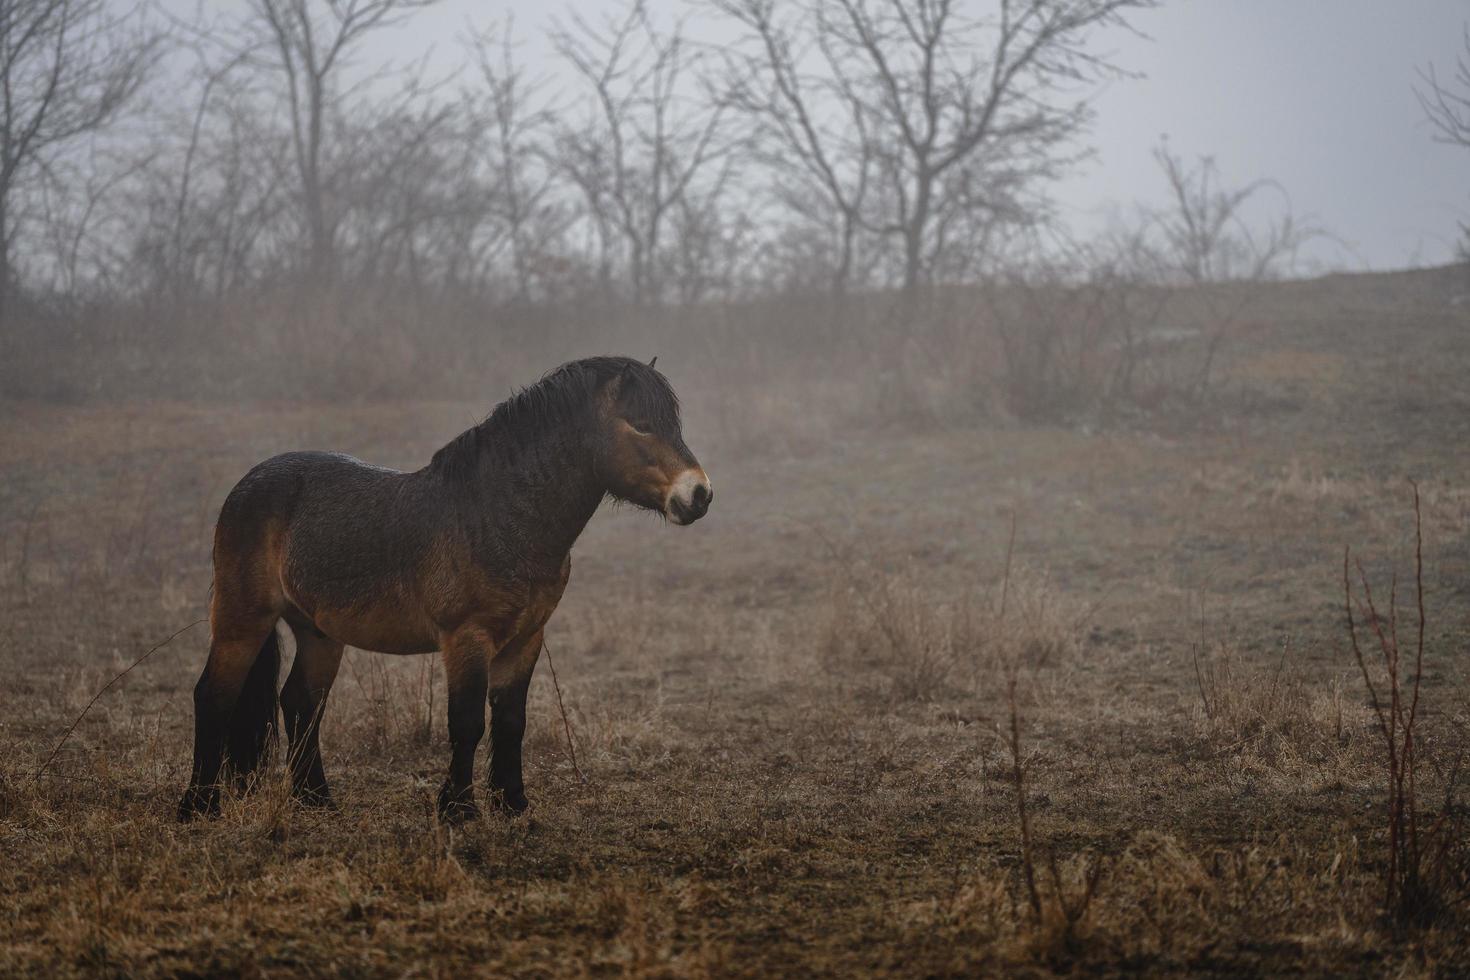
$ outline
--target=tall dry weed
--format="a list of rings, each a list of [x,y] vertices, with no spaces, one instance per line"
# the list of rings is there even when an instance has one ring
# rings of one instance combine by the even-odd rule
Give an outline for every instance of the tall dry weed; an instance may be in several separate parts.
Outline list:
[[[823,656],[833,674],[848,674],[855,668],[877,677],[890,696],[897,701],[926,701],[966,691],[994,691],[1008,672],[1021,667],[1032,672],[1066,663],[1079,648],[1086,615],[1057,593],[1047,575],[1027,569],[1007,569],[999,582],[988,587],[966,589],[955,595],[912,560],[891,571],[857,558],[844,561],[847,572],[834,590]]]
[[[1251,661],[1229,640],[1197,645],[1190,649],[1197,692],[1196,727],[1216,758],[1240,760],[1295,776],[1331,767],[1340,757],[1360,750],[1368,715],[1337,678],[1321,684],[1310,681],[1288,636],[1270,663]]]
[[[1388,854],[1383,875],[1384,908],[1400,925],[1426,925],[1470,899],[1470,850],[1465,841],[1466,820],[1455,798],[1461,761],[1458,757],[1444,785],[1442,801],[1434,811],[1421,812],[1420,793],[1430,774],[1423,748],[1426,738],[1422,725],[1428,706],[1422,702],[1427,630],[1423,564],[1423,524],[1419,487],[1412,483],[1414,525],[1414,586],[1412,610],[1405,631],[1401,633],[1397,577],[1391,579],[1386,606],[1380,609],[1365,569],[1359,561],[1355,588],[1350,549],[1344,549],[1342,576],[1347,635],[1383,744],[1387,794],[1385,821]]]

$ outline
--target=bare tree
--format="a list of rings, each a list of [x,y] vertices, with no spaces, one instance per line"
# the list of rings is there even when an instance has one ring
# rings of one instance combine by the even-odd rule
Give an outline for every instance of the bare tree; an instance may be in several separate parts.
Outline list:
[[[686,193],[679,201],[672,215],[669,240],[662,263],[671,282],[674,299],[681,304],[695,304],[717,295],[729,298],[739,295],[748,270],[748,264],[753,252],[753,223],[746,213],[729,207],[726,199],[729,183],[720,183],[709,186],[703,194]]]
[[[289,201],[292,178],[289,136],[279,124],[275,102],[244,85],[241,68],[250,51],[237,51],[220,61],[216,57],[217,35],[200,25],[183,24],[182,29],[192,36],[194,89],[159,107],[151,139],[132,148],[143,157],[136,168],[137,179],[129,180],[117,208],[126,218],[116,238],[117,267],[112,274],[133,294],[154,304],[167,304],[186,317],[195,317],[194,304],[241,299],[239,293],[278,272],[296,238],[292,224],[297,213]]]
[[[1432,64],[1420,71],[1421,85],[1416,85],[1414,91],[1438,142],[1470,149],[1470,23],[1463,28],[1462,42],[1463,50],[1457,59],[1450,77],[1443,79]],[[1470,259],[1470,225],[1461,222],[1462,239],[1458,250],[1462,259]]]
[[[346,166],[339,167],[331,182],[338,216],[334,243],[340,272],[349,281],[362,284],[404,284],[423,291],[438,272],[448,267],[461,223],[481,224],[488,209],[482,189],[473,176],[473,124],[447,104],[422,103],[411,95],[399,103],[374,109],[356,120],[344,133]]]
[[[120,260],[120,248],[127,240],[126,230],[135,216],[118,206],[119,190],[153,162],[152,152],[117,152],[94,144],[63,159],[46,163],[35,194],[29,195],[37,209],[37,222],[27,250],[32,254],[43,251],[49,280],[40,279],[49,297],[63,308],[78,308],[86,299],[117,294],[123,281],[116,274],[124,264]]]
[[[555,138],[558,164],[581,193],[601,243],[603,276],[609,275],[614,248],[625,250],[633,302],[657,302],[662,292],[660,257],[672,211],[700,177],[723,185],[733,165],[732,143],[720,134],[723,106],[692,93],[703,56],[692,51],[679,24],[666,34],[653,23],[642,0],[632,0],[621,17],[595,25],[576,15],[552,32],[553,44],[589,90],[589,117],[561,124]]]
[[[289,196],[289,138],[273,124],[269,113],[244,96],[223,98],[207,135],[198,141],[199,158],[191,162],[186,153],[181,170],[171,185],[173,197],[165,197],[165,215],[176,215],[164,224],[170,241],[178,236],[179,251],[165,253],[163,274],[168,277],[171,263],[183,264],[185,281],[217,302],[279,272],[289,261],[295,235],[286,226],[294,215]]]
[[[980,193],[988,171],[1001,175],[1010,194],[1017,183],[1054,175],[1062,162],[1061,147],[1076,136],[1090,117],[1086,100],[1070,91],[1117,70],[1086,47],[1092,33],[1100,27],[1124,24],[1127,11],[1150,5],[1151,0],[998,0],[990,17],[969,17],[954,0],[813,0],[818,34],[825,37],[850,91],[864,100],[881,189],[880,209],[864,219],[879,233],[898,237],[902,246],[901,283],[911,294],[927,276],[936,245],[935,234],[946,205],[947,181],[958,171],[969,168],[971,201],[1000,213],[1002,206]]]
[[[331,116],[340,110],[343,97],[342,74],[354,51],[371,32],[393,26],[411,12],[432,5],[436,0],[248,0],[248,11],[239,32],[252,64],[278,74],[287,106],[293,160],[308,249],[308,271],[315,281],[330,281],[336,273],[336,216],[329,202],[330,184],[324,166],[325,141]]]
[[[868,106],[845,73],[843,61],[830,45],[830,35],[815,29],[813,7],[798,8],[793,16],[782,17],[776,0],[711,0],[712,6],[748,29],[749,36],[727,54],[725,86],[730,104],[756,117],[760,127],[755,147],[760,160],[778,172],[801,176],[800,187],[781,186],[779,195],[787,206],[799,211],[807,210],[806,193],[810,188],[835,220],[838,249],[830,280],[833,293],[842,294],[850,283],[871,169]],[[803,70],[803,61],[810,58],[820,62],[819,74]]]
[[[553,115],[541,97],[541,84],[527,76],[514,57],[513,23],[507,22],[503,28],[490,27],[469,36],[470,55],[479,70],[481,89],[472,99],[472,114],[485,119],[488,136],[484,156],[490,171],[490,198],[492,211],[503,232],[512,272],[514,297],[521,301],[529,301],[539,259],[565,223],[553,198],[557,182],[544,137]]]
[[[1420,71],[1422,86],[1415,86],[1415,92],[1427,119],[1435,130],[1436,138],[1447,143],[1470,148],[1470,23],[1463,28],[1463,52],[1457,59],[1451,78],[1442,78],[1432,64]]]
[[[103,130],[122,114],[142,88],[162,43],[162,36],[147,25],[139,7],[116,12],[103,0],[0,0],[0,322],[8,315],[14,279],[17,241],[24,229],[16,199],[53,157],[64,153],[78,141]]]
[[[237,213],[241,195],[232,193],[230,200],[201,201],[201,183],[218,174],[219,152],[230,145],[228,127],[212,128],[221,111],[216,94],[244,57],[240,54],[217,67],[209,66],[207,50],[196,44],[193,54],[201,81],[192,107],[165,111],[171,118],[159,140],[167,145],[171,132],[180,134],[181,145],[146,149],[147,157],[138,168],[144,175],[143,186],[129,203],[134,212],[135,233],[130,237],[134,260],[141,260],[144,267],[134,282],[177,304],[190,302],[202,292],[202,278],[212,252],[226,240],[231,225],[215,226],[212,219]]]

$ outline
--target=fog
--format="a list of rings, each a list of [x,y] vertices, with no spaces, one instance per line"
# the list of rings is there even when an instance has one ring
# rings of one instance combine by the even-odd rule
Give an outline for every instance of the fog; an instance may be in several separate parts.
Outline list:
[[[1092,172],[1068,182],[1058,193],[1081,213],[1093,215],[1108,197],[1152,199],[1146,147],[1161,133],[1186,152],[1214,154],[1228,178],[1239,182],[1267,175],[1279,181],[1299,211],[1313,215],[1340,240],[1340,250],[1325,242],[1311,251],[1320,262],[1348,267],[1397,268],[1448,261],[1470,204],[1465,188],[1463,151],[1434,143],[1412,91],[1419,70],[1432,62],[1448,69],[1460,50],[1466,7],[1452,0],[1428,0],[1402,5],[1356,0],[1331,4],[1277,3],[1261,0],[1225,4],[1194,1],[1162,6],[1137,21],[1150,40],[1121,39],[1122,60],[1147,76],[1140,81],[1115,85],[1098,100],[1097,164]]]
[[[699,977],[1470,976],[1470,845],[1462,768],[1470,736],[1470,15],[1462,0],[706,0],[560,4],[474,0],[0,0],[0,924],[0,976]]]
[[[1452,257],[1461,221],[1470,215],[1464,150],[1435,143],[1412,91],[1420,70],[1433,62],[1448,69],[1459,52],[1467,8],[1457,0],[1416,0],[1405,5],[1367,0],[1338,0],[1330,4],[1265,0],[1178,0],[1136,15],[1133,30],[1110,30],[1098,44],[1137,77],[1111,83],[1097,97],[1098,116],[1089,141],[1096,156],[1054,188],[1066,221],[1083,232],[1103,228],[1116,211],[1138,201],[1159,203],[1162,193],[1149,150],[1164,134],[1183,155],[1214,155],[1226,179],[1238,184],[1265,177],[1280,181],[1298,212],[1313,215],[1337,240],[1315,242],[1303,255],[1318,267],[1389,269],[1446,262]],[[373,58],[401,59],[432,49],[431,61],[445,72],[455,71],[457,35],[490,17],[514,17],[530,69],[550,77],[559,71],[541,34],[553,19],[574,8],[517,0],[489,7],[475,0],[447,0],[372,45]],[[651,8],[706,22],[700,36],[718,44],[724,37],[691,5],[663,0]],[[575,9],[595,11],[597,4],[580,4]]]

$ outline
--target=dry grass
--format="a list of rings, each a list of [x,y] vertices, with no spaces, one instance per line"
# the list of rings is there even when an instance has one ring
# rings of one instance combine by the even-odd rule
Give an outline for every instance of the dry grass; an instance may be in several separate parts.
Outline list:
[[[1289,637],[1282,641],[1279,659],[1273,664],[1261,664],[1245,657],[1234,647],[1223,642],[1204,652],[1192,651],[1199,695],[1197,726],[1213,758],[1228,762],[1237,773],[1250,772],[1273,775],[1285,780],[1314,780],[1325,784],[1337,779],[1342,769],[1362,766],[1370,718],[1359,697],[1342,676],[1315,682],[1294,661]]]
[[[201,614],[208,577],[208,520],[232,477],[269,452],[306,445],[339,448],[392,465],[413,465],[488,406],[477,401],[285,404],[243,410],[168,402],[92,409],[13,404],[0,435],[0,664],[0,975],[997,975],[1158,974],[1463,975],[1470,967],[1464,907],[1406,926],[1382,914],[1388,841],[1383,754],[1342,628],[1341,547],[1350,542],[1375,583],[1412,550],[1401,520],[1403,474],[1422,476],[1427,637],[1418,794],[1431,814],[1468,739],[1463,631],[1469,564],[1462,373],[1470,364],[1461,314],[1393,310],[1346,286],[1286,284],[1255,308],[1266,324],[1240,353],[1332,351],[1335,368],[1308,401],[1174,439],[1155,430],[1088,432],[963,421],[945,389],[903,425],[871,426],[839,392],[871,380],[855,375],[809,389],[779,370],[729,421],[719,411],[734,389],[689,386],[688,437],[722,488],[715,513],[682,531],[622,510],[598,515],[577,551],[571,588],[550,633],[561,703],[544,664],[532,688],[527,748],[530,817],[444,829],[432,814],[446,755],[442,671],[430,660],[350,652],[324,721],[323,750],[341,812],[309,813],[289,804],[278,771],[213,824],[180,826],[170,819],[189,756],[189,697],[204,645],[192,632],[161,649],[100,696],[40,779],[32,776],[97,690],[161,637]]]
[[[823,651],[826,670],[833,676],[851,681],[871,677],[878,681],[871,686],[898,701],[931,701],[953,695],[957,690],[981,690],[998,677],[1021,669],[1064,668],[1077,650],[1086,625],[1086,612],[1058,596],[1045,575],[1022,568],[989,589],[964,591],[958,596],[945,596],[943,584],[930,581],[911,561],[887,575],[859,562],[847,564],[848,576],[832,597]]]

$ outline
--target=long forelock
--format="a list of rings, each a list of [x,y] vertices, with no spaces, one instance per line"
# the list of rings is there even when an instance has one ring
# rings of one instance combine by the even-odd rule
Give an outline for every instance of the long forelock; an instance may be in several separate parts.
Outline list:
[[[678,432],[680,425],[680,406],[677,396],[665,378],[650,367],[639,364],[640,370],[631,370],[624,373],[624,387],[619,394],[630,419],[649,422],[661,431]]]

